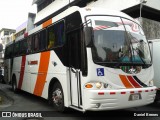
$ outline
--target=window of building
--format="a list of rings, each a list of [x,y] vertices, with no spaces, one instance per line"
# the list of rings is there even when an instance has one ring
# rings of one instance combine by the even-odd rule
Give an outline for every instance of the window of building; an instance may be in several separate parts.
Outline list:
[[[4,31],[4,35],[9,35],[9,31]]]
[[[46,7],[54,1],[55,0],[44,0],[44,2],[40,3],[37,8],[39,8],[37,10],[38,12],[45,8]]]

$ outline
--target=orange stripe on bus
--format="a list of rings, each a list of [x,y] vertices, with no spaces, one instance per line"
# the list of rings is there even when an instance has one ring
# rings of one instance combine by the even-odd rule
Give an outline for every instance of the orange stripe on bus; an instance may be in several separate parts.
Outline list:
[[[52,25],[52,19],[50,19],[48,20],[42,24],[42,28],[44,28],[50,25],[51,23]]]
[[[38,96],[41,96],[42,94],[45,83],[48,70],[49,61],[50,57],[50,51],[45,52],[41,53],[40,60],[39,68],[37,77],[36,84],[34,90],[34,94]]]
[[[126,88],[133,88],[133,87],[126,77],[125,75],[119,75],[120,78],[122,82]]]

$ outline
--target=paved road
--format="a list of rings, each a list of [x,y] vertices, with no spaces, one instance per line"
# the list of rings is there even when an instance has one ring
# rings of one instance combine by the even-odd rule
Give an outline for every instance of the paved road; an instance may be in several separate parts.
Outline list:
[[[84,120],[105,120],[108,118],[113,118],[113,117],[126,119],[133,120],[160,120],[160,101],[159,103],[155,103],[150,105],[141,107],[126,109],[125,110],[113,111],[93,112],[88,112],[84,114],[80,112],[70,109],[69,109],[67,113],[60,113],[55,111],[53,107],[48,104],[48,101],[25,92],[21,91],[17,94],[13,93],[11,89],[11,86],[3,84],[0,84],[0,96],[2,96],[2,93],[6,95],[8,99],[7,103],[9,104],[5,106],[1,104],[0,105],[0,111],[10,111],[15,112],[13,111],[20,113],[24,113],[29,111],[41,113],[42,115],[45,114],[53,117],[48,117],[40,118],[40,120]],[[23,118],[17,117],[19,118],[0,118],[0,120],[38,120],[36,119]],[[146,116],[147,113],[151,113],[152,111],[154,115],[159,115],[159,117],[143,117],[143,113]],[[142,117],[134,117],[134,113],[136,115],[142,115]]]

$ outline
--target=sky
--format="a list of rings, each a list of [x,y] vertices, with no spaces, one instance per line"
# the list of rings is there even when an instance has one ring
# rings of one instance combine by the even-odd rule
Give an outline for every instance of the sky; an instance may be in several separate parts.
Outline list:
[[[28,12],[36,13],[36,5],[32,5],[32,1],[34,0],[0,0],[0,29],[4,28],[15,29],[27,20],[28,16]]]

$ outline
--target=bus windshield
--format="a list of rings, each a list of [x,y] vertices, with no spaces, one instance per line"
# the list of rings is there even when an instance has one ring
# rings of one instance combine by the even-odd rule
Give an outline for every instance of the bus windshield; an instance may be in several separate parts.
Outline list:
[[[92,19],[92,25],[94,29],[94,36],[92,50],[93,57],[93,61],[96,63],[110,65],[117,63],[118,65],[123,64],[129,64],[127,65],[134,64],[147,65],[151,64],[151,58],[148,43],[140,26],[136,23],[130,20],[124,18],[107,16],[97,16],[93,17],[93,16],[89,18]],[[92,17],[93,18],[95,19],[93,21]]]

